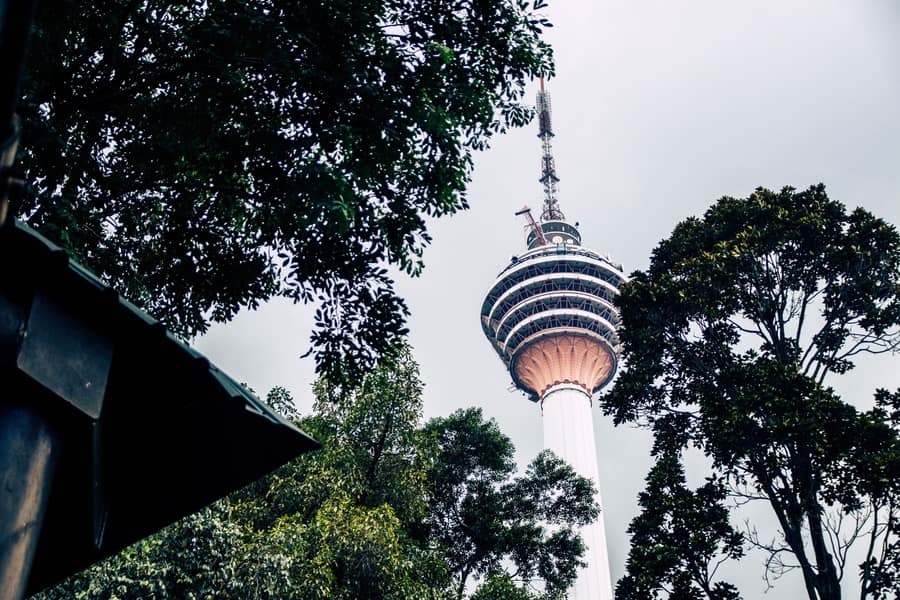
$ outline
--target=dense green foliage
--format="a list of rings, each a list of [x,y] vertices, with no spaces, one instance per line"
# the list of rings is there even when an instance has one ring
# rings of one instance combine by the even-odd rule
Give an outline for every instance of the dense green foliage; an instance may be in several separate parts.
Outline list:
[[[672,590],[668,597],[686,600],[736,600],[740,597],[732,584],[714,580],[716,567],[726,560],[743,557],[743,537],[730,526],[727,509],[721,504],[727,495],[723,483],[712,478],[695,491],[688,488],[680,458],[676,453],[666,452],[659,456],[648,477],[646,490],[640,494],[639,503],[642,511],[630,525],[632,549],[627,564],[628,574],[618,583],[617,592],[620,598],[645,599],[658,598],[662,590]]]
[[[470,176],[473,150],[483,148],[494,133],[528,122],[532,110],[518,103],[528,79],[552,72],[551,51],[539,37],[547,22],[537,14],[544,1],[504,0],[340,0],[284,4],[267,0],[102,0],[86,3],[68,0],[39,4],[20,110],[24,125],[20,155],[32,190],[14,212],[182,336],[190,336],[276,294],[319,304],[313,343],[318,362],[333,378],[342,373],[337,357],[350,358],[348,365],[367,364],[402,336],[406,306],[395,294],[387,265],[417,275],[428,236],[424,217],[448,215],[466,207],[465,188]]]
[[[900,434],[897,409],[900,395],[877,390],[874,406],[865,411],[841,399],[827,384],[829,377],[846,373],[860,354],[896,352],[900,340],[900,236],[895,228],[862,209],[850,210],[828,197],[822,185],[800,192],[758,190],[746,199],[722,198],[702,217],[685,220],[654,250],[649,271],[635,273],[617,301],[622,313],[623,354],[627,367],[602,403],[616,421],[650,425],[656,437],[656,463],[641,501],[643,512],[632,524],[633,543],[626,578],[618,585],[619,598],[737,598],[734,588],[711,578],[720,559],[741,556],[736,533],[725,518],[726,489],[733,503],[766,502],[780,527],[776,539],[761,539],[750,525],[742,542],[766,553],[766,578],[771,582],[789,571],[799,571],[810,600],[838,600],[843,580],[859,578],[858,598],[895,598],[900,589],[897,525],[900,484]],[[715,477],[696,491],[686,487],[679,463],[682,448],[703,450],[711,462]],[[863,563],[847,557],[854,544]]]
[[[513,564],[516,578],[524,581],[541,580],[545,592],[550,596],[564,592],[576,578],[578,565],[572,558],[581,554],[582,543],[572,528],[591,522],[599,515],[593,501],[593,485],[588,479],[573,476],[572,468],[548,451],[541,452],[529,465],[524,476],[514,478],[513,445],[492,421],[484,422],[479,408],[457,411],[451,417],[434,419],[423,428],[426,439],[432,446],[432,460],[427,473],[429,509],[425,522],[428,537],[439,543],[456,585],[456,598],[461,598],[471,576],[481,577],[503,572],[503,560]],[[490,584],[498,587],[504,585],[501,579]],[[546,524],[554,528],[548,533]]]
[[[421,425],[421,388],[416,366],[407,353],[386,360],[353,390],[321,381],[317,385],[314,415],[300,420],[300,425],[323,443],[322,451],[304,455],[250,486],[39,595],[42,600],[96,599],[202,598],[332,600],[461,600],[555,600],[572,582],[584,548],[572,529],[597,517],[592,484],[550,454],[540,454],[522,475],[515,475],[512,459],[513,446],[492,421],[485,421],[478,409],[468,409]],[[269,394],[272,405],[291,406],[283,389]]]

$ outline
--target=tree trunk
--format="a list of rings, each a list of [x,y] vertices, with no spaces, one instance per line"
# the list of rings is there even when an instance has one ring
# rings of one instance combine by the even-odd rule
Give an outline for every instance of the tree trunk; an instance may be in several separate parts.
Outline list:
[[[815,554],[818,573],[816,585],[821,600],[841,600],[840,584],[834,562],[834,558],[828,550],[824,536],[821,515],[821,508],[816,501],[807,499],[806,508],[811,540]]]
[[[820,486],[811,464],[809,451],[802,447],[797,449],[799,455],[795,457],[798,474],[796,484],[800,487],[798,491],[809,528],[809,534],[814,553],[817,570],[816,587],[820,600],[840,600],[841,596],[840,584],[834,562],[834,557],[829,553],[822,522],[822,507],[818,500],[818,491]]]

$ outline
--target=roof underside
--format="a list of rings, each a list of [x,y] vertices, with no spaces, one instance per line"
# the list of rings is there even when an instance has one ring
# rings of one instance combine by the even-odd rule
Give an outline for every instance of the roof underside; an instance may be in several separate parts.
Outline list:
[[[0,310],[11,324],[1,344],[4,393],[33,403],[58,431],[62,450],[27,592],[31,594],[109,555],[267,473],[302,452],[319,447],[315,441],[271,410],[259,399],[85,269],[69,259],[66,253],[23,224],[10,219],[0,232]]]

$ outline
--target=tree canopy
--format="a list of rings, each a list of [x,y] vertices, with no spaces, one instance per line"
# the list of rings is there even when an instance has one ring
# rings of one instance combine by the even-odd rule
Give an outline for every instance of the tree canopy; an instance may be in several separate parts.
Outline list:
[[[521,475],[515,472],[512,443],[477,409],[468,409],[421,424],[421,384],[415,364],[405,351],[385,360],[357,386],[349,387],[320,380],[316,386],[315,412],[298,423],[323,443],[322,451],[304,455],[266,477],[38,596],[40,600],[71,598],[99,599],[198,598],[337,600],[461,600],[558,600],[573,581],[584,549],[574,530],[597,517],[592,484],[549,453],[541,453]],[[291,407],[284,389],[269,393],[269,404]]]
[[[542,590],[550,597],[563,594],[576,580],[583,545],[574,528],[593,522],[600,513],[593,499],[594,489],[591,480],[574,475],[573,468],[548,451],[543,451],[528,465],[525,475],[514,478],[513,445],[492,420],[484,422],[480,408],[470,408],[428,422],[423,431],[433,452],[427,475],[429,512],[425,520],[426,535],[440,544],[455,585],[455,598],[461,599],[470,580],[494,577],[486,589],[502,588],[505,564],[512,564],[515,579],[529,583],[540,580]]]
[[[19,111],[23,118],[21,159],[31,188],[14,212],[178,333],[189,337],[277,294],[318,305],[313,343],[318,364],[333,377],[358,371],[337,368],[338,358],[348,358],[347,366],[368,365],[403,335],[406,306],[394,292],[388,266],[415,275],[422,269],[422,251],[429,241],[425,218],[451,214],[467,206],[465,190],[472,168],[472,151],[485,147],[493,134],[529,121],[532,110],[518,102],[529,78],[552,73],[551,50],[539,37],[549,23],[539,14],[544,0],[344,0],[287,4],[264,0],[100,0],[88,4],[67,0],[39,5]]]
[[[648,271],[634,273],[617,301],[622,317],[621,336],[626,367],[612,390],[603,399],[604,410],[619,422],[641,423],[654,429],[657,461],[642,500],[643,513],[632,523],[633,544],[626,577],[617,587],[620,598],[738,598],[732,585],[710,578],[720,560],[740,557],[744,545],[764,551],[769,582],[791,571],[799,572],[810,600],[841,599],[841,581],[858,578],[861,599],[894,597],[900,590],[897,536],[900,464],[897,411],[900,392],[875,391],[875,402],[845,401],[826,383],[851,369],[859,355],[896,351],[900,342],[900,236],[894,227],[862,209],[848,211],[819,185],[804,191],[759,189],[747,198],[722,198],[701,217],[684,220],[654,251]],[[766,501],[780,528],[775,540],[761,539],[752,527],[739,535],[722,515],[725,505]],[[700,448],[710,458],[714,478],[696,491],[686,487],[679,463],[683,448]],[[855,543],[864,559],[855,565],[850,550]],[[702,540],[693,539],[689,532],[705,532]]]

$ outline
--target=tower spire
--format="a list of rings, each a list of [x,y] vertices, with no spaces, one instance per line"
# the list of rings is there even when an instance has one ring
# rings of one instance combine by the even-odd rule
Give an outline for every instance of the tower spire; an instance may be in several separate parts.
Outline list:
[[[566,219],[559,208],[557,183],[559,179],[556,173],[551,141],[554,134],[552,130],[550,95],[545,89],[544,78],[540,77],[540,89],[537,95],[536,104],[539,120],[539,137],[542,143],[542,174],[539,181],[543,184],[545,197],[540,221],[561,221]]]

